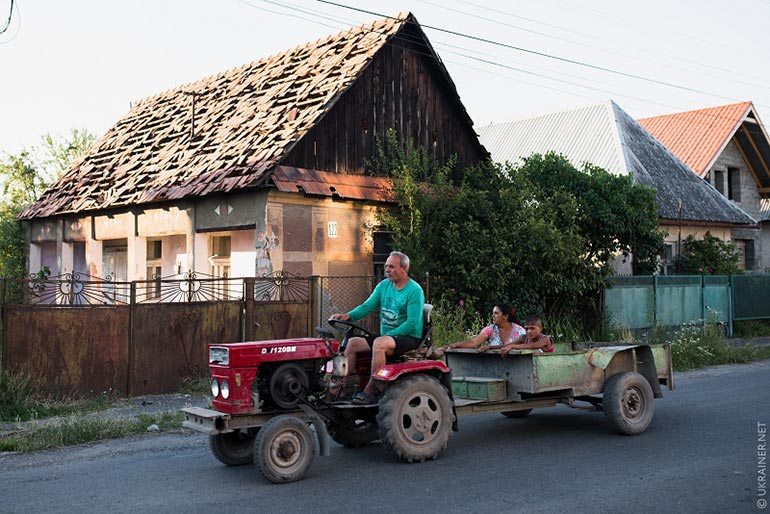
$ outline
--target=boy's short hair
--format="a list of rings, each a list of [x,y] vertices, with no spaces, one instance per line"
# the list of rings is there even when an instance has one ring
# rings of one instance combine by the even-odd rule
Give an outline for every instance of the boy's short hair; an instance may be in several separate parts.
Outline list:
[[[543,325],[541,317],[537,315],[530,315],[525,318],[524,323],[525,327],[527,325],[539,325],[542,329]]]

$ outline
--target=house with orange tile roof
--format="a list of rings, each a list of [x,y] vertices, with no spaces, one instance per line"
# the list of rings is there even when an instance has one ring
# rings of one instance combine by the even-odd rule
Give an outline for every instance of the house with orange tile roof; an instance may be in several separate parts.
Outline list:
[[[675,155],[690,167],[695,174],[713,187],[731,202],[759,221],[761,228],[733,228],[731,238],[742,253],[741,265],[748,270],[770,270],[770,141],[767,128],[762,122],[752,102],[742,102],[716,107],[658,116],[638,120],[640,124]]]
[[[689,167],[652,136],[613,100],[601,104],[585,106],[508,122],[480,127],[479,132],[482,144],[490,151],[493,161],[517,164],[534,153],[543,154],[550,152],[561,154],[580,170],[585,164],[592,164],[617,175],[631,175],[636,183],[655,189],[658,218],[668,249],[678,248],[687,236],[702,237],[707,233],[729,241],[733,233],[742,234],[756,226],[756,220],[708,184],[693,174]],[[613,265],[617,274],[633,274],[632,259],[618,258]],[[662,271],[667,272],[672,254],[664,257]]]
[[[53,186],[19,215],[28,224],[28,268],[31,273],[48,266],[53,275],[75,272],[122,281],[151,279],[191,271],[230,277],[263,276],[279,270],[300,275],[371,275],[378,258],[385,259],[373,252],[383,241],[377,232],[376,209],[393,201],[388,179],[366,175],[364,167],[389,129],[395,129],[401,138],[424,148],[440,162],[456,155],[458,170],[487,158],[450,76],[413,15],[401,13],[163,92],[135,103]]]

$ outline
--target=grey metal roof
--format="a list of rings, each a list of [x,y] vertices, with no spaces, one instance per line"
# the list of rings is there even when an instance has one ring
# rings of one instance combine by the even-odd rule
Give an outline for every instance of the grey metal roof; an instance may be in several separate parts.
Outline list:
[[[633,174],[635,182],[654,188],[657,193],[658,214],[662,219],[675,220],[680,218],[679,199],[682,203],[681,220],[710,223],[753,224],[757,222],[696,175],[614,102],[600,104],[501,124],[479,127],[480,139],[495,161],[521,164],[521,159],[535,153],[543,154],[552,151],[562,155],[579,168],[585,163],[597,165],[614,174]]]

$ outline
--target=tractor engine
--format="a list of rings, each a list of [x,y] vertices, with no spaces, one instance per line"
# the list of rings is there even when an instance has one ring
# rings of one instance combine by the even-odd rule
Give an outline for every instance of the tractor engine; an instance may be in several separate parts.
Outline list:
[[[209,345],[209,363],[211,374],[212,407],[218,411],[231,414],[256,414],[296,409],[301,398],[323,391],[327,363],[335,356],[339,349],[339,343],[335,340],[319,338],[298,338],[291,339]]]

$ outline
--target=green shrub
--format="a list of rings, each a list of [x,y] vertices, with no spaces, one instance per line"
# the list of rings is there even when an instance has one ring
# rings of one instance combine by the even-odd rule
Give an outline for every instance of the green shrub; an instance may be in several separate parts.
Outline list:
[[[444,298],[435,303],[432,315],[434,346],[439,347],[470,338],[478,334],[485,324],[480,314],[469,308],[469,304],[463,300],[454,301]]]

